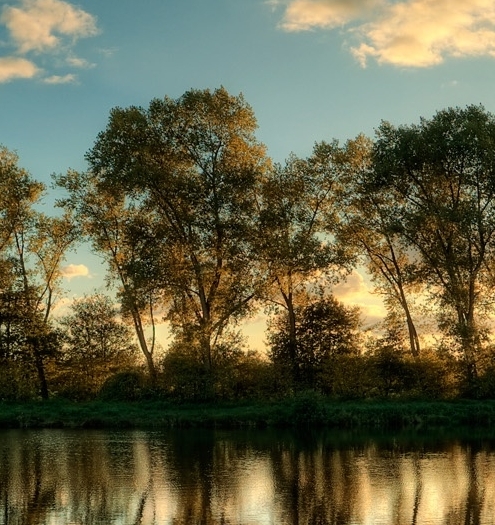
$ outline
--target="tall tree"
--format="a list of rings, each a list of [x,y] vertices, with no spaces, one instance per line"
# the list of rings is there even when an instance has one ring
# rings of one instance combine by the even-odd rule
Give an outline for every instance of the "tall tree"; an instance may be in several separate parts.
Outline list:
[[[476,377],[476,351],[479,346],[480,336],[477,314],[493,287],[492,271],[495,251],[495,117],[479,106],[469,106],[464,109],[452,108],[438,112],[431,120],[422,119],[419,125],[395,127],[388,123],[382,123],[377,132],[373,156],[375,185],[389,192],[395,202],[394,211],[396,231],[419,254],[423,273],[433,297],[437,299],[444,312],[449,309],[454,313],[453,331],[463,356],[468,381]]]
[[[155,313],[159,296],[159,289],[152,273],[143,274],[142,260],[145,245],[154,244],[155,240],[144,234],[145,218],[149,215],[142,209],[137,209],[133,206],[125,206],[125,194],[114,189],[110,192],[93,172],[76,172],[71,170],[67,174],[55,177],[55,182],[68,191],[68,197],[59,201],[59,205],[75,214],[81,227],[83,236],[90,239],[95,252],[103,257],[109,268],[109,282],[117,282],[124,316],[130,319],[135,331],[140,348],[145,358],[151,383],[155,383],[157,374],[154,360],[155,338]],[[151,335],[149,338],[147,327],[151,327]]]
[[[245,315],[255,291],[256,275],[252,262],[249,243],[255,210],[255,194],[259,178],[263,175],[268,164],[264,147],[255,140],[256,121],[252,110],[242,96],[231,96],[223,87],[216,90],[190,90],[177,100],[167,98],[153,100],[148,109],[135,107],[113,109],[106,129],[99,135],[93,148],[87,155],[91,172],[105,191],[124,192],[125,206],[139,209],[144,217],[149,217],[148,234],[155,244],[146,252],[148,271],[159,277],[161,289],[171,304],[168,316],[175,330],[180,334],[187,330],[192,338],[200,342],[204,364],[208,369],[214,364],[216,343],[227,326]]]
[[[17,350],[17,358],[21,358],[32,365],[37,371],[40,393],[43,398],[48,398],[48,388],[44,361],[46,356],[53,352],[54,333],[50,323],[50,319],[55,293],[61,277],[60,267],[67,250],[74,241],[76,229],[70,215],[51,218],[37,211],[34,206],[39,203],[44,191],[44,185],[32,179],[28,172],[18,167],[16,155],[2,147],[0,154],[0,252],[2,270],[6,272],[2,278],[0,296],[2,303],[2,317],[0,325],[3,330],[2,341],[11,349],[14,342]]]
[[[345,189],[342,195],[343,220],[339,227],[337,236],[340,242],[349,246],[354,246],[370,274],[375,286],[375,290],[384,296],[387,309],[392,317],[396,319],[395,311],[401,311],[407,328],[410,352],[413,357],[418,358],[420,354],[420,340],[412,314],[413,294],[419,288],[415,265],[415,254],[397,231],[395,209],[396,202],[394,196],[385,188],[379,188],[373,184],[372,141],[361,134],[354,140],[350,140],[346,143],[342,166],[342,180]]]
[[[263,180],[259,205],[259,225],[256,254],[267,282],[261,296],[264,303],[286,311],[288,324],[288,358],[292,366],[293,381],[298,382],[297,308],[304,305],[311,287],[316,291],[315,279],[334,279],[350,260],[344,245],[336,243],[334,237],[338,220],[336,197],[340,190],[339,179],[341,148],[335,142],[316,144],[313,153],[308,159],[300,159],[293,155],[282,165],[275,166],[268,177]]]

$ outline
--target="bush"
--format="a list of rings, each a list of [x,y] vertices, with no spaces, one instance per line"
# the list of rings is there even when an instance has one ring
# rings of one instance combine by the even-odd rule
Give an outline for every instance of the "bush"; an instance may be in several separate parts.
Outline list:
[[[370,370],[370,363],[368,357],[362,356],[344,355],[326,359],[323,363],[320,371],[317,377],[317,384],[320,390],[323,394],[334,398],[343,399],[360,399],[368,397],[374,386],[374,380],[372,370]]]
[[[205,401],[211,399],[212,395],[212,377],[201,362],[193,356],[179,352],[168,352],[162,362],[161,384],[165,394],[180,401]]]
[[[101,388],[98,394],[99,398],[106,401],[135,401],[142,398],[146,390],[146,381],[142,374],[136,371],[119,372],[107,379]]]
[[[326,420],[326,414],[322,397],[317,392],[310,390],[296,394],[292,401],[292,411],[293,423],[298,426],[305,425],[310,425],[312,426],[325,424]]]
[[[5,361],[0,361],[0,401],[24,401],[38,398],[37,380],[33,370],[32,371],[27,363],[20,363]]]

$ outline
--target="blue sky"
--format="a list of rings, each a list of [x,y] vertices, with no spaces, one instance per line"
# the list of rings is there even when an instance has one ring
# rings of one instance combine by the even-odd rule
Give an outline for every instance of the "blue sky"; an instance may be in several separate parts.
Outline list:
[[[301,156],[309,155],[315,141],[337,139],[344,141],[362,132],[370,136],[383,118],[397,124],[410,124],[445,107],[480,103],[495,113],[495,2],[491,0],[274,0],[82,0],[76,2],[57,0],[1,0],[0,5],[0,143],[19,154],[20,162],[36,179],[49,183],[51,173],[64,173],[68,168],[85,169],[84,155],[105,125],[112,106],[147,105],[152,98],[166,95],[177,98],[190,88],[215,88],[222,85],[234,95],[242,92],[258,118],[258,138],[267,145],[269,155],[276,161],[283,161],[292,151]],[[99,273],[92,259],[83,252],[69,257],[69,264],[89,266],[89,274]],[[84,266],[72,266],[75,275]]]

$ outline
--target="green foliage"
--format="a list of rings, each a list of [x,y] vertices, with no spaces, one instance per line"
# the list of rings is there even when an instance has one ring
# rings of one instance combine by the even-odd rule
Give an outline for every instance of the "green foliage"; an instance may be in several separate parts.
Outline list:
[[[69,314],[60,319],[59,323],[63,333],[61,354],[59,368],[60,372],[55,386],[59,395],[73,399],[86,399],[95,396],[105,381],[114,374],[134,364],[136,348],[130,329],[118,320],[116,311],[109,297],[99,294],[85,297],[73,303]]]
[[[196,358],[192,355],[179,352],[169,351],[162,362],[162,372],[160,375],[160,382],[166,394],[180,401],[204,401],[212,398],[212,378],[203,364]]]
[[[106,129],[100,133],[92,150],[87,154],[93,185],[86,188],[96,187],[100,197],[108,195],[122,203],[120,207],[126,215],[132,214],[134,233],[127,228],[125,238],[129,245],[118,253],[124,256],[125,265],[116,264],[120,277],[124,275],[129,286],[122,291],[128,296],[131,289],[132,304],[137,297],[161,297],[174,332],[181,334],[187,332],[193,336],[210,368],[213,364],[216,341],[229,325],[242,318],[248,311],[259,280],[253,261],[250,244],[256,209],[256,189],[269,164],[264,147],[255,138],[256,121],[253,111],[241,96],[231,96],[223,87],[215,90],[191,90],[175,101],[168,97],[152,100],[148,109],[135,107],[112,109]],[[65,179],[61,181],[74,195],[79,191],[78,181],[79,177],[74,180]],[[90,229],[91,237],[99,236],[98,230]],[[103,218],[103,226],[113,222]],[[78,207],[73,197],[71,203]]]
[[[464,355],[465,372],[467,383],[477,378],[476,357],[479,338],[479,320],[492,292],[492,279],[491,270],[495,255],[495,187],[493,180],[495,161],[495,117],[480,106],[469,106],[464,109],[450,108],[439,112],[430,120],[422,119],[419,125],[395,127],[385,121],[378,129],[373,154],[373,169],[370,174],[368,187],[380,194],[386,193],[393,204],[389,209],[394,232],[415,255],[417,274],[431,293],[431,300],[440,308],[445,326],[455,335]],[[445,313],[451,313],[450,324],[445,322]]]
[[[0,359],[0,401],[22,401],[36,399],[39,394],[35,371],[30,366],[23,362],[17,362],[5,359]]]
[[[209,401],[213,400],[234,401],[251,400],[255,399],[266,400],[280,395],[279,380],[271,364],[256,353],[239,350],[233,352],[216,361],[213,369],[208,369],[194,354],[176,347],[169,350],[161,363],[160,386],[166,396],[181,401]]]
[[[87,296],[72,303],[69,314],[60,319],[59,323],[64,331],[64,358],[70,360],[81,361],[91,366],[92,361],[124,362],[129,360],[135,351],[135,345],[132,340],[132,334],[128,327],[117,319],[117,311],[109,297],[100,294],[96,294],[91,296]]]
[[[292,424],[296,426],[313,426],[324,425],[327,421],[327,416],[324,403],[324,399],[317,393],[312,390],[300,392],[290,400],[292,421]]]
[[[424,350],[422,355],[418,358],[414,359],[404,352],[398,352],[388,346],[378,346],[368,358],[369,368],[373,379],[374,387],[370,395],[388,398],[395,397],[426,399],[437,399],[455,397],[458,386],[449,381],[446,364],[439,359],[435,354]]]
[[[146,396],[146,380],[141,373],[134,371],[127,371],[118,373],[108,378],[102,386],[98,394],[98,398],[105,401],[136,401]]]
[[[319,389],[323,394],[332,398],[343,399],[365,399],[373,395],[373,391],[376,387],[376,383],[373,369],[367,356],[355,355],[338,355],[330,359],[326,359],[319,368],[317,377],[318,381]]]
[[[97,295],[77,301],[55,331],[51,314],[62,274],[60,264],[74,240],[90,239],[94,249],[108,261],[110,280],[118,282],[122,317],[132,324],[147,364],[154,394],[180,401],[211,402],[288,397],[291,417],[299,424],[318,424],[329,415],[320,394],[332,399],[473,397],[487,399],[495,396],[495,369],[487,320],[493,312],[495,243],[495,117],[479,106],[445,109],[416,125],[396,127],[383,121],[373,142],[362,135],[340,147],[337,141],[317,143],[308,159],[290,156],[284,165],[272,166],[264,147],[255,139],[256,118],[242,95],[233,96],[221,87],[213,91],[192,89],[177,99],[154,99],[147,107],[113,108],[107,126],[86,156],[90,169],[85,173],[70,172],[55,179],[67,192],[62,215],[50,218],[36,211],[45,188],[18,165],[17,155],[0,146],[0,399],[48,398],[49,392],[80,401],[99,396],[106,400],[139,399],[150,391],[135,367],[135,348],[128,326],[119,319],[110,299]],[[387,334],[363,353],[359,332],[359,312],[322,293],[357,262],[366,264],[377,292],[385,296]],[[275,314],[269,330],[270,362],[244,350],[235,328],[257,306]],[[415,316],[426,296],[444,340],[432,351],[422,349]],[[154,361],[155,325],[159,316],[171,325],[174,340],[158,375]],[[402,420],[399,410],[389,416],[389,422]]]
[[[343,356],[357,355],[359,339],[357,331],[359,322],[359,315],[356,309],[347,308],[333,297],[321,297],[305,306],[295,309],[295,334],[296,338],[295,361],[297,368],[295,387],[299,389],[312,388],[331,390],[332,387],[328,384],[332,374],[330,372],[333,362]],[[292,342],[290,336],[288,314],[282,313],[275,320],[270,327],[269,335],[270,353],[271,360],[279,366],[283,365],[292,366]],[[320,372],[323,368],[327,371],[324,375]]]

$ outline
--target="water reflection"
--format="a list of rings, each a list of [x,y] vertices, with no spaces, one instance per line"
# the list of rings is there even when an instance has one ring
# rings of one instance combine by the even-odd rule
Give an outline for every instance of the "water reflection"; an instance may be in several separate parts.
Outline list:
[[[332,433],[299,436],[280,432],[216,432],[212,431],[136,432],[75,432],[49,430],[45,431],[4,431],[0,433],[0,525],[29,524],[186,524],[307,525],[366,524],[481,524],[495,524],[495,448],[490,441],[443,440],[437,443],[420,441],[361,439],[339,442]]]

